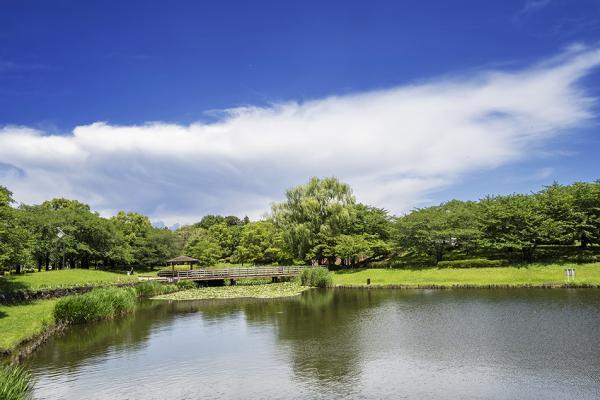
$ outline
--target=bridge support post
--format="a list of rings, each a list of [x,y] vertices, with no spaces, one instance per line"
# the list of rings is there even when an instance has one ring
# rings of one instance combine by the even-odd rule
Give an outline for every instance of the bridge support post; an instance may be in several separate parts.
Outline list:
[[[230,279],[230,286],[235,286],[236,284],[236,280],[234,279]]]
[[[272,283],[278,283],[280,281],[279,278],[280,277],[274,276],[272,278]]]

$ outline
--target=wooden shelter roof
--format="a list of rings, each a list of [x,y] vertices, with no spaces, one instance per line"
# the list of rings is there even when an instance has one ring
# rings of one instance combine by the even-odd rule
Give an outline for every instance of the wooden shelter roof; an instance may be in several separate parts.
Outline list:
[[[188,256],[182,255],[180,256],[179,256],[169,260],[167,260],[167,263],[195,263],[199,262],[199,260]]]

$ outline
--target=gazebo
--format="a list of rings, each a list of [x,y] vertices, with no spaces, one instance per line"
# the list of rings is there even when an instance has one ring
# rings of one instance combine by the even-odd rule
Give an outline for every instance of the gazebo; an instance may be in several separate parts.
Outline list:
[[[167,261],[167,265],[171,265],[173,272],[174,270],[174,266],[177,265],[189,264],[190,266],[190,270],[193,269],[193,265],[198,263],[201,262],[197,259],[188,256],[182,255],[177,257],[176,257]]]

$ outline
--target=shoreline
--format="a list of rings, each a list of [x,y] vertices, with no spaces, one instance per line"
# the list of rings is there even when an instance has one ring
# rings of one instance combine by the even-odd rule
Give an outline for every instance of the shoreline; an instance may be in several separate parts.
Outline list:
[[[297,297],[304,292],[313,288],[301,286],[291,282],[279,284],[247,285],[200,288],[180,291],[168,294],[150,297],[150,300],[158,301],[239,300],[249,300],[253,299],[266,300]],[[576,283],[546,283],[500,284],[375,284],[335,284],[327,289],[356,290],[374,290],[385,289],[408,290],[441,290],[466,289],[600,289],[600,284]],[[60,323],[53,323],[38,334],[24,340],[13,348],[0,351],[0,360],[7,360],[11,363],[18,363],[31,354],[51,337],[63,332],[68,328],[68,324]],[[94,287],[76,288],[88,291]],[[131,286],[129,284],[119,286]]]
[[[9,359],[11,364],[18,364],[35,351],[39,347],[48,341],[53,336],[61,334],[68,328],[68,324],[64,323],[56,323],[48,327],[39,334],[25,340],[11,350],[5,350],[0,353],[0,360]]]
[[[118,288],[138,286],[139,282],[134,282],[132,283],[122,283],[97,285],[77,286],[61,288],[47,289],[34,291],[24,290],[18,290],[4,293],[0,293],[0,305],[17,305],[31,301],[41,300],[45,300],[64,297],[74,295],[83,294],[98,288],[118,287]]]
[[[335,285],[331,288],[338,289],[402,289],[400,290],[417,289],[446,290],[457,289],[600,289],[600,284],[570,283],[557,284],[553,283],[545,284],[450,284],[446,285],[430,284],[417,285],[411,284],[373,284],[369,285],[365,284],[341,284]]]

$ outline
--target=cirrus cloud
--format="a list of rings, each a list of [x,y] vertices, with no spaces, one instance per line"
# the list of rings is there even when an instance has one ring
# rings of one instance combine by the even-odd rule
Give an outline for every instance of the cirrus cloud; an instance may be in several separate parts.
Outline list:
[[[559,56],[517,71],[482,71],[474,76],[445,78],[417,84],[301,102],[286,102],[264,107],[242,107],[228,110],[218,122],[183,125],[164,123],[122,126],[101,122],[76,127],[69,135],[55,135],[25,127],[6,126],[0,129],[0,182],[12,189],[18,202],[36,203],[55,196],[79,198],[108,216],[120,209],[140,211],[168,223],[194,221],[207,212],[257,216],[268,210],[270,203],[281,199],[285,188],[304,182],[310,176],[336,175],[353,186],[359,200],[399,213],[417,205],[427,193],[447,187],[467,173],[495,168],[516,161],[540,148],[552,138],[587,123],[592,117],[592,100],[578,81],[600,64],[600,50],[574,45]]]

